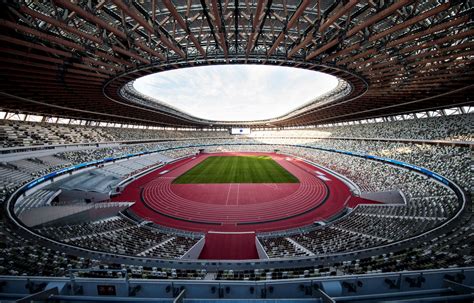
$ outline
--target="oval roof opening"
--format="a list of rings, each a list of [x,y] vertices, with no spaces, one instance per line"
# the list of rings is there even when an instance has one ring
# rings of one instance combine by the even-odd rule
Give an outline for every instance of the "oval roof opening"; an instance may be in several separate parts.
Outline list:
[[[218,121],[249,121],[269,119],[281,116],[336,88],[339,81],[337,77],[320,72],[297,68],[266,65],[213,65],[171,70],[149,75],[139,78],[133,82],[133,87],[140,93],[178,109],[193,116],[204,119]]]

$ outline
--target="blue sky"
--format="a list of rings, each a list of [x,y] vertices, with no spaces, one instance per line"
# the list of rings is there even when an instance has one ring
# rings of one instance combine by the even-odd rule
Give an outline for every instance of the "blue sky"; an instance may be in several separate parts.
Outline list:
[[[322,73],[301,69],[277,66],[261,65],[214,65],[179,69],[153,74],[137,79],[134,83],[135,89],[147,95],[169,104],[194,116],[205,119],[229,121],[266,119],[276,117],[284,114],[320,95],[325,93],[336,87],[338,82],[335,77]]]

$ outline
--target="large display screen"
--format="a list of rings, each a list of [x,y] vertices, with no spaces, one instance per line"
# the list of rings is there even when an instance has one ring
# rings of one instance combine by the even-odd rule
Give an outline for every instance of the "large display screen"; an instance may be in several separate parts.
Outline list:
[[[249,135],[251,133],[250,128],[231,128],[231,134],[234,135]]]

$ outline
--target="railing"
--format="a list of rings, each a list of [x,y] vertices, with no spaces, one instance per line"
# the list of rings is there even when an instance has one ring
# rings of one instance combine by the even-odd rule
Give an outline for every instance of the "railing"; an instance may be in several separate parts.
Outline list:
[[[185,289],[187,298],[205,300],[209,302],[219,299],[233,299],[233,302],[244,302],[261,299],[286,299],[281,302],[293,302],[288,299],[294,299],[294,302],[307,302],[300,300],[305,299],[309,302],[369,302],[391,301],[396,302],[408,301],[419,302],[471,302],[474,298],[473,290],[474,280],[474,267],[381,273],[358,275],[335,276],[255,281],[243,281],[221,280],[217,281],[199,280],[133,279],[125,270],[104,270],[84,269],[70,271],[69,277],[46,277],[0,276],[0,281],[9,281],[2,286],[0,300],[18,300],[26,298],[44,301],[117,302],[171,302],[182,295]],[[104,273],[115,274],[116,278],[83,278],[75,275],[81,272],[89,275]],[[52,289],[56,290],[52,293],[45,293]]]

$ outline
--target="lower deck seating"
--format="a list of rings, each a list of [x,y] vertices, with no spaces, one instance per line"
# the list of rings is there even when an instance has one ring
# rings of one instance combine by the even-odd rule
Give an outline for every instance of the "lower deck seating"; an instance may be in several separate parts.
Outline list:
[[[40,189],[30,195],[29,195],[20,201],[18,201],[15,205],[14,211],[17,216],[21,216],[21,214],[33,208],[34,208],[52,205],[51,204],[52,199],[61,191],[55,190]]]
[[[101,220],[93,222],[87,222],[80,224],[52,227],[40,228],[37,231],[44,235],[62,242],[84,248],[94,250],[117,254],[163,258],[180,258],[201,238],[197,237],[186,237],[169,234],[143,224],[139,224],[120,217],[113,217],[105,220]]]

